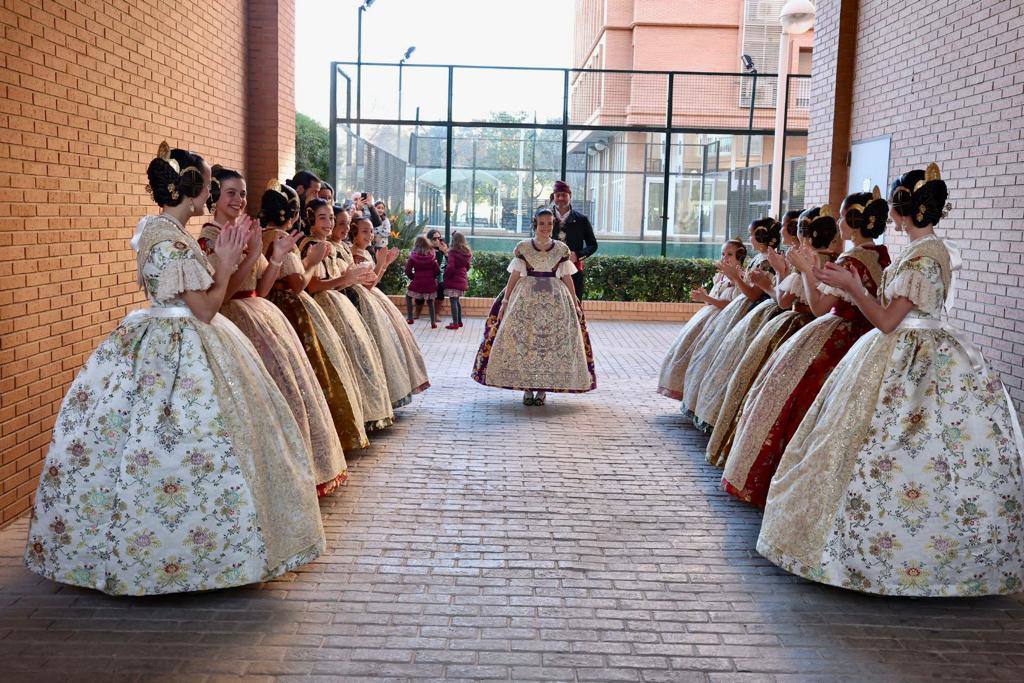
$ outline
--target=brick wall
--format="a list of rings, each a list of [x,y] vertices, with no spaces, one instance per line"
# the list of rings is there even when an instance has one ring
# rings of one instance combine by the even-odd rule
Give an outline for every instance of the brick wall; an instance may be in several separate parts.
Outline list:
[[[814,54],[813,109],[808,170],[808,194],[812,202],[825,199],[829,183],[846,188],[845,168],[829,167],[830,147],[882,135],[891,135],[890,176],[937,160],[949,187],[953,210],[937,229],[941,236],[955,240],[963,247],[964,264],[954,314],[954,324],[970,333],[1009,388],[1019,410],[1024,404],[1024,76],[1019,71],[1024,58],[1024,5],[1016,0],[859,0],[856,21],[841,26],[854,40],[855,59],[849,97],[850,123],[847,139],[834,139],[828,77],[836,71],[839,9],[848,0],[823,0],[818,3],[817,41]],[[897,251],[903,240],[890,232],[886,239]]]
[[[270,3],[281,16],[275,52],[292,50],[293,0],[221,0],[216,3],[161,0],[4,0],[0,13],[0,242],[0,525],[28,509],[59,403],[76,372],[97,344],[142,297],[135,282],[134,259],[127,242],[140,215],[155,210],[145,193],[145,168],[162,139],[192,148],[211,161],[245,167],[246,153],[258,156],[262,142],[247,135],[247,117],[261,110],[245,103],[249,72],[262,79],[268,74],[247,70],[247,36],[267,42],[266,36],[246,32],[247,15]],[[271,141],[270,152],[287,156],[274,161],[275,168],[292,162],[286,151],[294,148],[294,108],[291,97],[292,60],[271,72],[286,81],[263,133]]]

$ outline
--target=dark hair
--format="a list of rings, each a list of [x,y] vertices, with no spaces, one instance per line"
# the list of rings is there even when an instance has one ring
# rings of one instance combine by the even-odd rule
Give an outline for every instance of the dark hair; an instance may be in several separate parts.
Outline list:
[[[783,227],[790,236],[794,237],[798,236],[798,220],[802,210],[794,209],[785,212],[783,216],[782,223]]]
[[[276,227],[284,225],[298,214],[300,205],[298,195],[294,189],[286,185],[275,182],[262,195],[259,216],[261,223],[264,227]]]
[[[749,233],[754,241],[774,249],[778,247],[781,241],[781,224],[772,217],[764,217],[751,222],[749,229]]]
[[[540,207],[534,214],[532,218],[532,226],[535,231],[537,224],[538,218],[544,215],[549,215],[554,217],[554,212],[550,208],[546,207]]]
[[[318,197],[311,200],[306,204],[304,220],[307,225],[312,226],[315,221],[315,215],[318,209],[329,205],[327,200]]]
[[[898,215],[911,218],[914,225],[918,228],[938,224],[946,209],[946,202],[948,198],[948,189],[946,184],[940,177],[928,181],[925,170],[915,169],[895,178],[890,189],[890,201],[894,210]]]
[[[154,158],[147,167],[148,189],[155,203],[161,206],[178,206],[187,198],[194,198],[202,193],[205,183],[202,172],[202,167],[205,162],[201,156],[193,152],[175,148],[169,151],[169,157],[174,163],[161,156]]]
[[[330,191],[332,195],[332,197],[335,195],[334,188],[326,181],[321,180],[321,190],[326,189]]]
[[[316,182],[323,182],[315,174],[307,170],[300,170],[294,175],[292,179],[286,181],[286,185],[295,189],[302,187],[306,188]]]
[[[736,256],[738,263],[742,265],[746,259],[748,254],[747,248],[741,239],[737,238],[731,238],[725,242],[723,246],[731,244],[735,245],[737,247],[736,252]]]
[[[434,239],[430,235],[436,235],[437,237],[441,237],[441,231],[435,228],[431,228],[424,234],[428,240]]]
[[[843,201],[841,206],[846,208],[844,220],[852,229],[857,231],[864,237],[873,239],[881,236],[884,232],[889,209],[888,203],[880,197],[876,198],[872,192],[860,192],[848,195]]]
[[[347,213],[342,205],[336,203],[332,205],[332,210],[336,219],[341,213]]]
[[[364,221],[371,224],[372,227],[372,222],[367,218],[361,216],[351,220],[349,230],[348,239],[351,243],[354,239],[359,230],[359,224]]]
[[[245,180],[241,173],[235,170],[217,164],[212,167],[211,191],[206,203],[208,209],[212,212],[216,204],[219,200],[221,191],[221,183],[232,179]]]
[[[825,249],[832,243],[838,232],[838,226],[836,221],[831,215],[822,215],[820,206],[811,210],[805,211],[801,216],[799,228],[799,237],[810,239],[813,249]],[[813,212],[813,216],[807,215]]]

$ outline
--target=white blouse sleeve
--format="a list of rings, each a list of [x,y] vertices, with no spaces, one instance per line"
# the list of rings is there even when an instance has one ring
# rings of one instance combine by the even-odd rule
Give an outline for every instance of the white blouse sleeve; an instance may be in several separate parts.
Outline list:
[[[517,256],[514,256],[507,267],[507,272],[512,273],[517,273],[521,276],[527,276],[527,268],[525,262]]]
[[[556,277],[561,278],[567,275],[572,275],[579,271],[577,268],[570,260],[566,260],[559,265],[555,271]]]

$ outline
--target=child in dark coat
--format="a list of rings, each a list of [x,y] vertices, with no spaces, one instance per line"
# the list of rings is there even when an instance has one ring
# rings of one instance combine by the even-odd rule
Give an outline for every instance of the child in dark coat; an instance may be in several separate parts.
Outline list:
[[[426,301],[429,309],[431,326],[434,330],[437,326],[434,301],[437,296],[437,277],[440,273],[440,267],[436,259],[434,249],[422,234],[415,240],[413,249],[405,265],[405,273],[410,279],[406,295],[407,323],[413,324],[413,300]]]
[[[452,244],[448,251],[443,283],[444,295],[450,298],[452,318],[452,323],[446,326],[446,329],[460,329],[463,325],[462,319],[461,298],[468,289],[468,272],[471,266],[472,256],[472,251],[468,245],[465,235],[456,231],[452,236]]]

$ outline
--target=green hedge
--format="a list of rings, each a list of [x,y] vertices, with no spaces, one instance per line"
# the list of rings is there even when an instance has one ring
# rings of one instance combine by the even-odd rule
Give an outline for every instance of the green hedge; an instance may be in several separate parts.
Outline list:
[[[597,255],[586,260],[586,299],[595,300],[647,302],[688,302],[690,290],[709,283],[715,271],[714,261],[707,259],[683,259],[654,257],[608,256]],[[499,252],[475,252],[469,276],[470,286],[467,296],[489,298],[495,296],[506,284],[508,277],[507,267],[510,259],[510,254]],[[388,270],[380,284],[381,289],[388,294],[404,295],[408,281],[403,272],[408,252],[403,251],[398,259]]]

